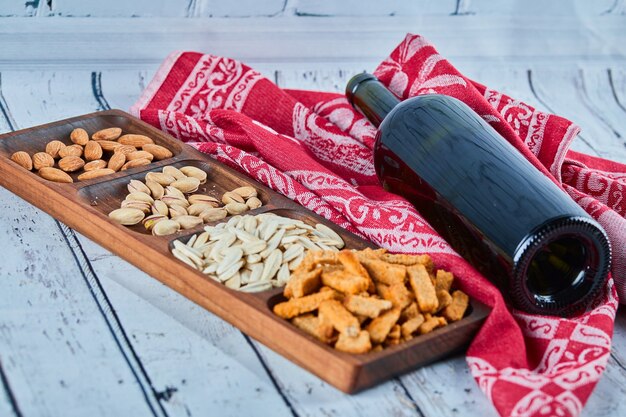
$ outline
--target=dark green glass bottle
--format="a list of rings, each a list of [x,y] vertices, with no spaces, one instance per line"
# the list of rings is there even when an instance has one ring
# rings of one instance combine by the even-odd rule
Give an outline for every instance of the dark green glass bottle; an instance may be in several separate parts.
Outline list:
[[[385,188],[408,199],[441,235],[467,260],[495,283],[514,306],[526,312],[553,315],[571,315],[584,310],[604,286],[610,267],[610,245],[604,230],[561,189],[541,173],[477,114],[461,101],[445,95],[424,95],[401,101],[371,74],[359,74],[349,81],[345,92],[349,101],[378,128],[374,157],[377,175]]]

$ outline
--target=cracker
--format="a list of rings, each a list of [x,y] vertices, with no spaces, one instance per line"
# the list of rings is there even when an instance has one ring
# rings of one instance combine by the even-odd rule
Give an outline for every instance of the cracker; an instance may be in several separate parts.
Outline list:
[[[439,327],[445,326],[447,323],[446,319],[442,317],[437,317],[434,316],[427,318],[425,322],[420,326],[418,330],[419,334],[426,334],[431,332]]]
[[[418,306],[421,312],[430,313],[436,311],[439,303],[436,294],[435,289],[432,283],[427,270],[423,265],[419,264],[406,269],[409,277],[409,281],[416,297]]]
[[[435,280],[435,287],[436,291],[444,290],[449,292],[451,288],[453,281],[453,274],[449,272],[442,270],[437,270]]]
[[[356,337],[360,330],[360,324],[357,318],[353,315],[337,300],[325,300],[319,306],[320,314],[324,316],[338,332],[348,334],[346,335]]]
[[[321,274],[321,281],[324,285],[346,294],[357,294],[366,291],[369,287],[369,279],[365,277],[354,275],[345,270],[338,270],[331,272],[325,272]]]
[[[463,318],[465,312],[469,304],[469,298],[466,294],[459,290],[457,290],[452,293],[452,300],[450,304],[442,311],[442,316],[451,322],[457,321]]]
[[[321,284],[320,276],[323,269],[318,267],[313,270],[299,273],[293,272],[285,287],[283,294],[288,298],[293,298],[291,297],[299,298],[310,294],[316,291],[320,288]]]
[[[371,341],[375,344],[381,344],[387,337],[392,328],[397,322],[400,316],[401,309],[396,307],[382,314],[378,317],[372,320],[372,322],[365,328],[370,334]]]
[[[293,298],[287,301],[275,305],[273,309],[274,313],[280,317],[286,319],[290,319],[305,313],[311,312],[319,308],[320,304],[324,301],[338,298],[339,294],[335,291],[324,291],[299,298]]]
[[[404,283],[406,278],[406,267],[403,265],[396,265],[381,261],[382,260],[370,260],[362,260],[363,265],[371,277],[376,282],[383,283],[387,285],[391,285],[399,283]]]
[[[292,324],[321,341],[325,343],[330,343],[332,336],[332,326],[329,333],[327,328],[321,326],[319,318],[311,314],[305,314],[300,316],[294,317],[291,321]]]
[[[415,333],[425,321],[424,317],[418,313],[418,315],[406,321],[401,325],[401,329],[403,337],[407,338]]]
[[[404,283],[398,283],[400,284],[395,284],[388,287],[387,297],[382,297],[392,302],[393,306],[402,309],[406,308],[415,299],[414,295],[410,292]]]
[[[452,298],[449,292],[445,290],[436,290],[436,294],[439,304],[437,310],[437,312],[441,311],[449,305],[451,304]]]
[[[366,297],[358,295],[347,295],[344,299],[344,306],[351,312],[356,315],[362,315],[371,318],[375,318],[379,316],[381,312],[392,308],[392,304],[391,301],[370,297]]]
[[[400,320],[403,321],[407,321],[420,315],[419,310],[415,301],[413,301],[402,311]]]
[[[372,347],[369,335],[367,331],[359,331],[356,336],[349,336],[344,333],[340,333],[337,341],[334,347],[338,350],[349,353],[358,354],[366,353],[370,351]]]

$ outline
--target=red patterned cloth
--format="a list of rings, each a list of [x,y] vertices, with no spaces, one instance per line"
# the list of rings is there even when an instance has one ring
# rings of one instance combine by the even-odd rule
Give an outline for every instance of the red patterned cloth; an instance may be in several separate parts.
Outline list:
[[[612,277],[595,307],[579,317],[565,319],[527,314],[508,309],[498,291],[455,252],[405,200],[382,189],[375,176],[372,159],[375,128],[355,112],[341,94],[281,89],[252,69],[232,59],[190,52],[175,53],[168,57],[140,99],[131,110],[133,114],[288,197],[345,228],[395,252],[430,254],[438,267],[450,270],[458,277],[461,288],[494,309],[468,350],[467,361],[475,380],[502,416],[578,416],[605,367],[609,356],[614,317],[618,304],[617,293],[626,297],[626,205],[623,196],[626,191],[626,166],[569,151],[568,147],[579,131],[578,127],[564,118],[540,112],[530,106],[468,79],[461,74],[422,37],[408,34],[405,39],[375,71],[380,80],[401,98],[432,93],[451,95],[465,102],[487,121],[541,171],[563,187],[587,211],[604,226],[610,237],[614,253]]]

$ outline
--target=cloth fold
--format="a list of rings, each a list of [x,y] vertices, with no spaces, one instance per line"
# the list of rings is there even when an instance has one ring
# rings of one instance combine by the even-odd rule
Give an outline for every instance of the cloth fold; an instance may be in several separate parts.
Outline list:
[[[626,204],[623,198],[626,186],[626,166],[570,151],[569,146],[580,128],[562,117],[540,112],[530,106],[464,77],[423,37],[409,34],[373,73],[397,95],[403,98],[433,93],[450,95],[465,102],[489,123],[539,170],[558,184],[605,228],[611,240],[614,255],[612,273],[605,290],[591,309],[577,317],[567,319],[527,314],[508,308],[496,288],[453,250],[406,200],[383,189],[375,176],[372,152],[376,130],[363,116],[354,111],[342,94],[281,89],[253,69],[235,60],[192,52],[174,53],[168,57],[131,111],[135,115],[216,159],[242,172],[352,232],[394,252],[430,254],[437,267],[454,272],[462,290],[494,309],[468,349],[467,362],[474,378],[502,416],[578,415],[605,368],[609,356],[613,324],[618,303],[617,292],[626,300]]]

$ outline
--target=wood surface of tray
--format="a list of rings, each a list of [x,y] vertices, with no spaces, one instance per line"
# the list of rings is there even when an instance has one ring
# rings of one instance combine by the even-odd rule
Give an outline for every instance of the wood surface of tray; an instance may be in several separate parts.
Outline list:
[[[249,185],[257,188],[263,207],[245,213],[253,215],[268,212],[299,219],[309,224],[322,223],[336,231],[344,240],[348,249],[362,249],[373,245],[292,201],[140,120],[120,110],[109,110],[72,118],[10,133],[0,136],[0,184],[11,191],[139,268],[171,288],[235,326],[245,333],[344,392],[353,393],[461,350],[469,343],[488,314],[489,309],[475,300],[470,300],[470,308],[462,320],[382,351],[358,355],[340,352],[320,342],[274,314],[271,309],[276,303],[284,300],[281,288],[255,293],[245,293],[229,289],[176,259],[170,252],[170,244],[177,239],[183,239],[202,230],[204,225],[167,236],[153,236],[140,225],[127,227],[114,223],[107,214],[118,207],[127,193],[126,186],[130,179],[142,179],[148,171],[159,171],[166,165],[180,166],[193,165],[208,171],[208,179],[197,192],[217,196],[238,186]],[[90,180],[71,183],[57,183],[49,181],[11,161],[9,156],[16,151],[27,151],[30,155],[44,150],[46,143],[54,139],[70,144],[69,135],[72,130],[80,127],[91,133],[109,127],[121,127],[125,133],[144,134],[173,152],[174,157]]]

